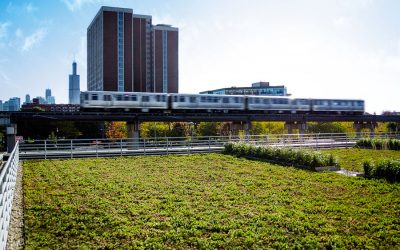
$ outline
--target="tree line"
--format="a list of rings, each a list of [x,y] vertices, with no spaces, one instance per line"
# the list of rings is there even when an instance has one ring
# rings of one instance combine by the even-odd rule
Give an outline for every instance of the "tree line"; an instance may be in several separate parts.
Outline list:
[[[19,123],[17,128],[18,134],[26,139],[35,139],[64,138],[68,139],[99,138],[127,138],[128,135],[125,122],[81,122],[39,121],[34,123],[28,122],[23,122]],[[142,138],[157,137],[179,137],[202,136],[223,136],[234,135],[240,133],[244,133],[244,124],[233,124],[229,122],[200,122],[196,123],[180,122],[145,122],[140,124],[140,135]],[[306,133],[350,133],[355,132],[352,122],[309,122],[307,125]],[[287,130],[285,129],[284,122],[252,122],[248,132],[252,135],[275,134],[286,134]],[[390,132],[400,132],[400,123],[378,123],[378,127],[374,131],[383,133]],[[0,130],[0,140],[5,140],[4,129]],[[295,130],[294,133],[300,132]]]

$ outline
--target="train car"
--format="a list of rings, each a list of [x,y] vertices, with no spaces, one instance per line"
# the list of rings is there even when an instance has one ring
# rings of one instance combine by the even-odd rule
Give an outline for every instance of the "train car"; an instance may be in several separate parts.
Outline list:
[[[185,94],[170,94],[171,102],[171,108],[174,110],[206,110],[210,112],[217,112],[224,111],[226,112],[234,110],[245,110],[245,96],[223,95]]]
[[[247,109],[250,111],[258,112],[271,113],[287,113],[292,111],[292,108],[291,99],[284,97],[259,96],[247,96]]]
[[[126,111],[133,110],[140,110],[143,112],[148,112],[151,110],[164,110],[168,109],[168,95],[163,93],[132,92],[117,92],[95,91],[87,91],[81,93],[81,107],[84,109],[118,109]]]
[[[311,111],[310,106],[311,100],[309,99],[302,99],[298,98],[296,99],[292,99],[291,105],[292,103],[292,113],[308,113]]]
[[[320,113],[341,114],[364,114],[365,109],[365,105],[363,100],[355,100],[335,99],[312,99],[310,107],[312,113]]]
[[[265,113],[304,113],[337,114],[363,114],[365,109],[363,100],[325,99],[309,99],[299,98],[291,99],[287,97],[267,96],[249,96],[227,95],[197,94],[175,94],[140,92],[118,92],[96,91],[87,91],[81,93],[81,106],[82,110],[113,110],[118,109],[122,111],[129,111],[134,110],[144,112],[172,111],[185,112],[189,111],[210,112],[242,112]]]

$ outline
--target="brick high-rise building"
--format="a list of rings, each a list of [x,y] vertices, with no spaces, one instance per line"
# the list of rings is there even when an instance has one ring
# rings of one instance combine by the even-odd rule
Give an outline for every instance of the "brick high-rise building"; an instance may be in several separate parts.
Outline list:
[[[154,68],[154,86],[155,92],[172,93],[178,93],[178,72],[178,29],[170,26],[171,25],[157,25],[153,27],[154,33],[153,31],[154,42],[153,46],[154,54],[153,60]]]
[[[130,92],[178,92],[178,29],[170,26],[153,26],[151,16],[134,14],[132,9],[108,7],[102,7],[89,26],[87,32],[87,59],[88,63],[87,72],[87,90]],[[165,79],[160,81],[160,76]],[[160,30],[163,35],[159,35]],[[165,87],[160,88],[160,84]]]

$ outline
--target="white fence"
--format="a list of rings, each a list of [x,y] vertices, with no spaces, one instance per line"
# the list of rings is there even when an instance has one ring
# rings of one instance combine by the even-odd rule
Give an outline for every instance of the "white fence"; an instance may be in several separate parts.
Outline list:
[[[0,245],[1,249],[5,249],[6,247],[9,226],[10,224],[11,213],[15,187],[16,183],[17,172],[19,164],[19,143],[17,142],[15,146],[6,163],[1,170],[0,177],[1,184],[0,197],[0,222],[1,226],[0,239],[1,240]]]
[[[281,135],[234,136],[187,137],[173,137],[130,139],[83,139],[61,140],[36,140],[20,142],[20,155],[21,159],[40,159],[63,158],[102,157],[117,156],[151,155],[170,154],[185,154],[196,153],[217,152],[222,151],[225,143],[242,141],[254,144],[281,147],[306,148],[345,148],[354,146],[357,140],[356,134],[285,134]],[[376,134],[375,137],[379,137],[392,138],[398,136],[393,134]]]

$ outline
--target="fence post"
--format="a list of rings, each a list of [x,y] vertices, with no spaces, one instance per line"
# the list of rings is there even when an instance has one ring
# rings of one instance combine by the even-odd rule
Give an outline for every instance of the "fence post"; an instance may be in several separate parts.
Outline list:
[[[166,145],[167,143],[166,147],[167,155],[169,154],[169,141],[167,136],[166,138]]]
[[[47,138],[44,142],[44,147],[45,155],[45,159],[47,159]]]
[[[122,157],[122,137],[120,140],[120,154]]]
[[[147,139],[143,138],[143,154],[146,155],[146,140]]]

